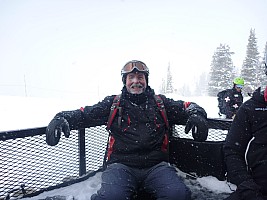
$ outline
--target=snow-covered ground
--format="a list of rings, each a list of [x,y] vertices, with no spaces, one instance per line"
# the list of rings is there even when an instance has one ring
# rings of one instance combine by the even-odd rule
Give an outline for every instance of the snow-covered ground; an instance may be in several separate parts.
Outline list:
[[[222,200],[226,198],[236,187],[236,186],[225,181],[220,181],[216,178],[211,176],[194,179],[185,178],[186,175],[182,172],[178,170],[178,175],[182,177],[186,185],[191,189],[192,193],[192,199],[197,200],[208,200],[206,199],[215,200]],[[62,196],[66,197],[66,200],[90,200],[91,195],[97,191],[100,187],[101,179],[101,171],[95,175],[95,176],[91,177],[86,180],[82,182],[78,183],[65,187],[46,192],[34,197],[30,198],[26,198],[23,200],[37,200],[44,199],[48,197]]]
[[[1,122],[0,127],[0,131],[14,130],[21,129],[39,127],[47,126],[47,125],[57,112],[65,110],[71,110],[78,109],[86,105],[91,105],[98,102],[98,99],[90,98],[92,99],[60,99],[42,98],[26,97],[4,96],[0,96],[0,118]],[[180,99],[187,101],[192,101],[197,103],[205,109],[207,113],[209,118],[218,118],[218,112],[217,101],[216,97],[208,97],[204,96],[198,97],[184,97],[178,96],[174,94],[169,94],[165,96],[178,100]]]
[[[97,100],[87,99],[83,101],[80,99],[57,99],[47,98],[27,97],[5,96],[0,96],[0,118],[1,122],[0,127],[0,131],[15,130],[29,128],[40,127],[47,126],[50,121],[54,116],[58,112],[65,110],[71,110],[78,109],[83,106],[99,102]]]
[[[42,98],[24,97],[0,96],[0,118],[1,122],[0,127],[0,131],[14,130],[46,126],[57,112],[64,110],[71,110],[79,108],[86,105],[91,105],[98,102],[98,100],[68,99],[54,99]],[[100,180],[101,173],[99,173],[83,182],[74,184],[70,186],[43,193],[35,197],[29,198],[30,200],[42,199],[48,196],[62,195],[65,196],[73,197],[78,200],[89,200],[91,195],[100,187],[101,178]],[[211,191],[215,195],[217,200],[220,195],[222,200],[223,195],[231,192],[230,188],[234,189],[234,186],[229,187],[229,183],[224,181],[220,181],[214,177],[203,177],[195,180],[191,180],[185,179],[185,181],[192,190],[198,190],[193,193],[198,195],[193,199],[205,199],[204,195]],[[205,109],[209,118],[218,118],[217,97],[181,97],[174,94],[165,95],[176,100],[180,99],[187,101],[192,101],[197,103]],[[178,173],[183,177],[186,176],[181,172]]]

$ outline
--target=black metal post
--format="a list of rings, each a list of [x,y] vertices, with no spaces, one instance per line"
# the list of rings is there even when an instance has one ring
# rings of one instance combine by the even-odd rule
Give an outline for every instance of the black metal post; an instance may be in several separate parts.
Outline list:
[[[86,173],[86,163],[85,146],[85,129],[79,129],[78,131],[79,151],[79,176],[85,175]]]

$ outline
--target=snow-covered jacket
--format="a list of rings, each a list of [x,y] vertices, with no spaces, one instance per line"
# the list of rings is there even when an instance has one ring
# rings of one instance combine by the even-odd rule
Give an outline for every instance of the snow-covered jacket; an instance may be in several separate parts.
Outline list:
[[[121,125],[118,124],[118,111],[110,128],[110,136],[108,156],[108,163],[113,163],[115,162],[138,168],[150,167],[163,161],[168,161],[168,148],[169,134],[163,118],[154,98],[154,91],[148,86],[145,92],[137,95],[128,93],[125,87],[122,90],[120,102],[120,107],[122,107],[122,112]],[[106,125],[109,117],[110,111],[115,95],[104,97],[104,100],[92,106],[87,106],[82,109],[71,111],[64,111],[55,115],[64,117],[68,122],[71,129],[75,129],[102,125]],[[173,124],[185,124],[190,115],[185,110],[186,104],[183,100],[175,101],[162,95],[161,96],[165,106],[170,126]],[[206,118],[206,113],[204,109],[197,105],[195,111],[195,113]]]
[[[252,98],[242,104],[237,113],[232,123],[231,127],[227,136],[224,148],[225,158],[227,169],[227,176],[229,180],[233,183],[237,185],[246,180],[253,178],[255,182],[262,187],[267,194],[267,102],[265,101],[263,92],[259,87],[253,94]]]
[[[242,105],[243,101],[243,96],[241,92],[239,92],[234,88],[231,89],[227,89],[223,97],[223,100],[222,107],[224,111],[225,112],[221,114],[225,114],[227,119],[232,119],[233,117],[236,113],[241,105]]]

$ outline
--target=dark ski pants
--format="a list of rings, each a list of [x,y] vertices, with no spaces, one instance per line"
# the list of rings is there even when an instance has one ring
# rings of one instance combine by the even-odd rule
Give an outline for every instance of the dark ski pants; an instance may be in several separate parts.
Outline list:
[[[236,191],[232,193],[230,193],[232,194],[228,197],[223,200],[244,200],[244,199],[240,197],[238,193]],[[267,200],[267,196],[263,196],[259,197],[255,197],[252,199],[250,200]]]
[[[177,174],[175,168],[166,162],[162,162],[152,167],[144,169],[131,168],[125,165],[117,163],[112,164],[108,166],[102,175],[102,180],[101,187],[96,194],[92,195],[91,200],[122,200],[131,199],[137,190],[140,188],[151,194],[158,200],[191,200],[191,193],[190,191]]]

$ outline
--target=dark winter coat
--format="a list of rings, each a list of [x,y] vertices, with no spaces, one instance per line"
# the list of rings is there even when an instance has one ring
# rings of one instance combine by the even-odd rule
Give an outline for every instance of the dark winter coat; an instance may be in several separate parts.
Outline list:
[[[133,167],[143,168],[146,167],[150,167],[163,161],[168,161],[168,139],[169,137],[165,123],[160,111],[154,99],[154,92],[149,86],[144,93],[138,95],[134,95],[127,92],[125,86],[122,91],[121,98],[120,107],[122,107],[122,113],[121,126],[118,125],[118,111],[110,128],[110,141],[108,155],[108,163],[118,162]],[[87,106],[80,110],[60,112],[57,116],[63,116],[68,122],[71,129],[76,129],[84,127],[89,127],[101,125],[106,125],[109,117],[110,111],[115,95],[108,96],[102,101],[92,106]],[[170,126],[173,124],[185,124],[189,116],[189,115],[185,110],[185,101],[175,101],[172,99],[167,98],[163,95],[161,95],[165,106]],[[206,113],[201,107],[197,106],[196,113],[206,118]]]
[[[252,98],[247,101],[241,106],[236,115],[234,119],[231,127],[226,139],[226,142],[224,147],[225,159],[227,167],[227,175],[230,181],[237,185],[246,180],[253,178],[255,182],[259,185],[263,187],[265,193],[267,193],[267,102],[265,102],[263,92],[261,92],[259,87],[253,94]]]
[[[233,117],[237,112],[240,106],[242,105],[243,101],[243,96],[241,92],[239,92],[234,88],[230,89],[227,89],[223,97],[222,110],[222,114],[225,114],[227,119],[232,119]]]

